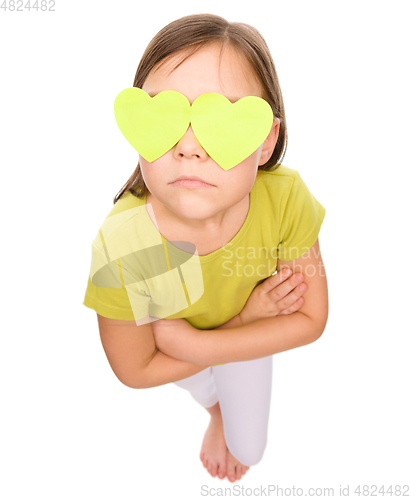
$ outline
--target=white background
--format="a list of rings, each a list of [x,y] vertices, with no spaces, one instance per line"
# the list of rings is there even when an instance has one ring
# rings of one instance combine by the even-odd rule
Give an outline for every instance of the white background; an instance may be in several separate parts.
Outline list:
[[[188,14],[207,12],[255,26],[266,39],[274,59],[284,97],[289,137],[288,149],[282,164],[297,170],[327,212],[319,238],[328,279],[330,306],[327,328],[320,340],[310,345],[275,355],[269,439],[264,458],[235,484],[254,489],[271,485],[319,488],[349,486],[352,498],[356,485],[402,485],[410,483],[410,341],[409,304],[410,88],[408,1],[255,1],[242,3],[176,1],[168,2],[56,0],[55,12],[11,12],[0,9],[1,70],[0,114],[3,289],[1,339],[1,496],[5,499],[74,499],[201,498],[201,486],[234,488],[233,484],[210,476],[198,457],[210,416],[187,392],[171,384],[146,390],[132,390],[121,384],[110,369],[99,338],[96,313],[82,305],[90,266],[91,242],[113,204],[113,198],[131,175],[139,159],[118,130],[113,113],[113,102],[119,91],[132,85],[139,60],[148,42],[166,24]]]

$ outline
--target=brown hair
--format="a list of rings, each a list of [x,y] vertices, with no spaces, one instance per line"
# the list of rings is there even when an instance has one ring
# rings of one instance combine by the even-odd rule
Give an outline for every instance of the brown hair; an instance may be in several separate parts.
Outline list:
[[[211,14],[196,14],[183,17],[170,23],[159,31],[149,43],[140,61],[135,76],[133,86],[141,89],[152,68],[157,69],[174,54],[190,46],[194,49],[186,55],[173,70],[198,50],[208,43],[221,41],[220,62],[224,46],[228,43],[244,55],[251,65],[262,85],[264,99],[272,106],[274,116],[280,119],[280,127],[278,139],[273,153],[270,158],[265,164],[258,167],[259,170],[268,170],[272,171],[278,168],[285,153],[287,144],[287,131],[283,99],[274,63],[267,45],[261,34],[253,27],[247,24],[235,22],[231,23],[219,16]],[[136,197],[144,197],[149,191],[144,181],[139,163],[134,172],[114,199],[114,205],[128,190]]]

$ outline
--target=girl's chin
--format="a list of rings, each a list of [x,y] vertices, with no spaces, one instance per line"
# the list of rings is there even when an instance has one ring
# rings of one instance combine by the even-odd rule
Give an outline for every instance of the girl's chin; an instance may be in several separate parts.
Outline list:
[[[223,209],[217,209],[217,205],[210,200],[208,203],[203,200],[199,203],[199,199],[194,197],[187,197],[183,200],[173,200],[169,198],[163,203],[166,207],[176,215],[187,219],[200,220],[213,217]]]

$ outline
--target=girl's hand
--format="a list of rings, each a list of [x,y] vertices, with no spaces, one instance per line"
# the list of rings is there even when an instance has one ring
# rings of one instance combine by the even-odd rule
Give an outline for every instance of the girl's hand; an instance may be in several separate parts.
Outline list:
[[[192,326],[189,322],[181,318],[175,319],[159,319],[151,323],[152,330],[154,337],[156,346],[161,352],[177,359],[185,359],[194,353],[196,348],[196,335],[197,329]]]
[[[308,287],[305,283],[303,284],[304,290],[299,290],[298,286],[303,282],[304,276],[300,273],[293,274],[288,268],[284,268],[282,271],[268,278],[254,289],[243,309],[239,314],[240,321],[245,324],[261,319],[274,316],[291,314],[297,311],[302,305],[304,301],[302,295],[307,291]],[[291,272],[288,277],[286,273],[287,270]],[[302,281],[297,280],[298,277],[302,277]]]

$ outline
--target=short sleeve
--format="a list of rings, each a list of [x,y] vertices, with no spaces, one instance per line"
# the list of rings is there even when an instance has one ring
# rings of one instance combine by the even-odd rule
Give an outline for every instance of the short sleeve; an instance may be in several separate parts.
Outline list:
[[[298,172],[297,171],[286,203],[281,221],[280,230],[280,243],[278,249],[278,258],[285,261],[295,260],[305,253],[313,246],[317,239],[325,216],[326,210],[310,191]]]
[[[83,304],[87,307],[96,311],[99,315],[113,319],[133,321],[143,318],[148,314],[148,305],[151,299],[145,282],[136,278],[132,281],[128,275],[126,282],[135,281],[126,287],[124,286],[124,277],[129,271],[123,268],[120,264],[120,259],[112,261],[107,257],[103,251],[92,244],[92,256],[89,277]]]

